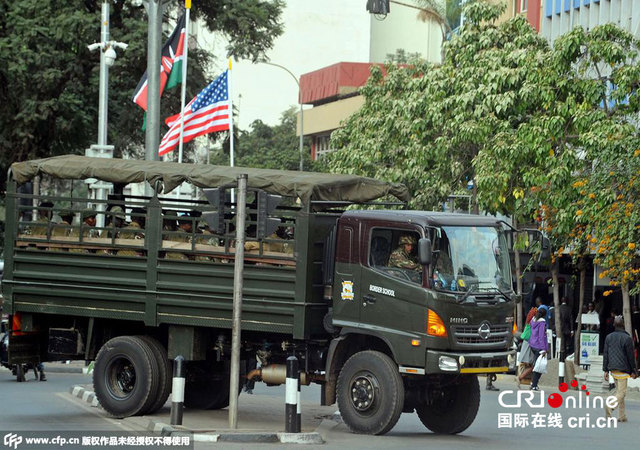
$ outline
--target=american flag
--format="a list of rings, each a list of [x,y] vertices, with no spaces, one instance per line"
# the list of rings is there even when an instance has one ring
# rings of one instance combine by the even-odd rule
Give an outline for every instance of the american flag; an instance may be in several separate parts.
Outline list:
[[[212,82],[186,106],[184,114],[184,126],[183,143],[187,143],[195,137],[214,132],[228,130],[230,126],[230,107],[228,87],[228,69]],[[159,156],[164,155],[172,151],[178,146],[180,138],[180,113],[166,119],[166,123],[170,128],[161,141],[159,149]]]

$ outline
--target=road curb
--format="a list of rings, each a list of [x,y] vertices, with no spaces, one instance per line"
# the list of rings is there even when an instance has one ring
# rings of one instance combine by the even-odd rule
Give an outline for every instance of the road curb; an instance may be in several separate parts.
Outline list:
[[[75,366],[67,364],[55,364],[45,363],[45,373],[83,373],[83,367]]]
[[[88,403],[95,408],[100,406],[97,398],[94,393],[81,386],[75,385],[70,390],[71,395],[75,396]]]
[[[245,432],[231,431],[226,431],[203,433],[194,433],[183,427],[176,427],[154,420],[150,420],[147,430],[165,436],[181,436],[190,435],[194,442],[218,442],[241,443],[272,443],[295,444],[324,444],[324,441],[319,432],[295,433],[269,432],[267,431],[249,431]]]

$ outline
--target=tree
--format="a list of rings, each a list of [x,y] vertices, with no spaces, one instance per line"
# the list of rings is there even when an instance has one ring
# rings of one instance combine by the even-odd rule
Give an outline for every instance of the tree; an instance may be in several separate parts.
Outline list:
[[[445,57],[441,66],[418,62],[402,69],[392,65],[383,70],[375,67],[367,84],[361,90],[365,105],[334,134],[334,146],[340,150],[329,156],[329,167],[335,171],[361,174],[406,184],[415,195],[410,204],[414,208],[437,208],[448,194],[465,192],[468,183],[473,186],[472,195],[476,210],[507,214],[518,223],[540,217],[556,251],[552,266],[554,302],[559,307],[558,260],[568,249],[579,258],[587,255],[586,236],[598,222],[592,217],[586,223],[576,224],[586,194],[574,184],[581,177],[591,177],[593,167],[608,167],[607,175],[615,161],[625,161],[636,147],[632,146],[639,102],[637,97],[640,75],[634,42],[629,35],[613,25],[598,27],[587,33],[579,27],[555,42],[552,50],[521,16],[497,25],[502,8],[471,0],[465,6],[466,21],[458,34],[445,44]],[[620,230],[617,236],[624,245],[634,244]],[[603,149],[611,154],[606,163],[600,153]],[[623,268],[632,274],[628,259]],[[629,203],[632,194],[623,194]],[[609,106],[614,99],[618,107]]]
[[[100,40],[100,2],[95,0],[60,2],[49,0],[21,0],[12,2],[0,0],[0,101],[3,105],[0,115],[0,136],[5,150],[0,154],[0,183],[4,185],[7,168],[14,161],[52,156],[68,153],[79,153],[96,141],[99,68],[99,55],[88,51],[87,44]],[[116,153],[130,152],[144,143],[144,134],[140,129],[144,112],[130,101],[133,91],[146,68],[146,49],[147,21],[142,9],[133,8],[130,2],[112,2],[110,26],[112,39],[129,43],[129,49],[119,53],[116,63],[110,70],[109,133],[108,141],[116,146]],[[250,0],[241,2],[227,1],[205,2],[194,8],[194,17],[200,17],[210,30],[226,37],[229,42],[228,50],[233,56],[254,59],[261,57],[281,32],[280,15],[283,5],[281,0]],[[208,51],[194,49],[189,52],[189,66],[188,95],[194,95],[204,86],[212,56]],[[163,118],[179,110],[179,89],[163,95]],[[175,18],[175,10],[169,14]]]
[[[638,45],[631,35],[611,23],[587,31],[578,26],[555,42],[553,56],[548,65],[556,72],[556,95],[548,113],[540,114],[540,120],[553,125],[548,127],[551,146],[547,167],[538,177],[542,195],[539,200],[555,218],[551,235],[557,237],[556,247],[559,253],[568,246],[579,253],[597,252],[596,263],[601,263],[614,283],[622,286],[625,328],[631,333],[629,289],[640,273],[636,268],[635,246],[638,241],[637,192],[636,179],[639,167],[637,150],[640,144],[637,126],[640,100],[636,91],[640,83],[640,66],[637,61]]]
[[[469,2],[465,8],[466,23],[460,33],[445,44],[445,57],[441,66],[422,62],[403,68],[388,66],[386,76],[375,66],[369,81],[361,90],[365,100],[362,108],[348,119],[344,127],[334,133],[334,146],[341,150],[331,155],[330,166],[333,170],[358,173],[404,183],[415,193],[410,206],[418,208],[436,207],[451,194],[463,194],[472,185],[473,208],[478,211],[480,201],[484,209],[501,212],[514,210],[513,193],[522,192],[522,186],[515,184],[521,174],[527,167],[523,160],[515,161],[506,173],[488,169],[498,160],[504,159],[500,153],[515,153],[514,136],[520,124],[527,120],[529,109],[541,107],[536,91],[540,81],[537,75],[542,66],[542,55],[549,50],[547,44],[528,24],[524,18],[517,18],[500,25],[493,24],[504,8],[479,2]],[[478,196],[478,185],[483,183],[488,190],[485,195]],[[488,155],[483,159],[476,159],[482,152]],[[478,166],[481,178],[476,178]]]

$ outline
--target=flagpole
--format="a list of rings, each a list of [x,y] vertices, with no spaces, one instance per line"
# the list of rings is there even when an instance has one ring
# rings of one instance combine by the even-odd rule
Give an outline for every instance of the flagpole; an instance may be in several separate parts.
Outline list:
[[[186,96],[187,65],[188,48],[189,28],[191,0],[185,0],[185,37],[183,43],[182,79],[181,84],[181,104],[180,127],[178,163],[182,163],[183,154],[184,120],[184,115]],[[176,191],[178,200],[181,196],[180,188],[179,184]]]
[[[178,162],[182,164],[183,152],[184,119],[184,114],[186,98],[187,65],[188,53],[189,26],[190,16],[191,0],[185,0],[185,35],[183,53],[182,75],[181,90],[181,107],[179,149]]]
[[[233,121],[233,112],[232,89],[232,60],[230,57],[228,60],[228,75],[227,79],[228,87],[229,113],[229,122],[230,144],[230,166],[234,168],[234,144]],[[235,203],[235,193],[233,188],[231,191],[231,203]]]

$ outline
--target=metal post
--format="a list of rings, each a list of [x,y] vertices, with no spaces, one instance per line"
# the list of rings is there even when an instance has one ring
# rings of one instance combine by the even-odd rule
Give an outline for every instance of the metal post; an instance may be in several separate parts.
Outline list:
[[[160,89],[162,30],[163,0],[149,0],[147,5],[148,19],[148,40],[147,73],[148,88],[147,95],[147,112],[146,133],[145,160],[152,161],[158,160],[158,151],[160,139]]]
[[[172,391],[172,398],[170,418],[170,425],[182,425],[183,417],[184,392],[185,388],[184,358],[180,355],[175,358],[174,363]]]
[[[299,380],[299,372],[298,359],[294,356],[290,356],[286,362],[286,380],[285,403],[285,432],[290,433],[299,433],[300,431],[298,421],[298,409],[297,404]]]
[[[106,52],[110,37],[110,30],[109,26],[110,14],[110,4],[108,0],[104,0],[102,4],[101,15],[101,42],[102,47],[100,53],[99,105],[98,132],[97,146],[102,149],[107,146],[108,114],[108,96],[109,66],[106,60]],[[105,220],[103,212],[106,210],[106,203],[100,201],[106,201],[108,196],[108,190],[104,182],[98,182],[101,187],[95,190],[95,197],[98,201],[96,206],[99,213],[96,222],[97,227],[103,228]]]
[[[297,432],[301,432],[301,375],[300,371],[298,371],[297,382],[297,408],[296,422]]]
[[[559,364],[558,372],[559,380],[558,382],[559,384],[564,382],[565,374],[565,361],[566,355],[564,349],[564,338],[563,336],[562,343],[562,347],[559,353],[559,360],[558,364]]]
[[[100,66],[99,89],[98,145],[103,146],[107,144],[108,100],[108,91],[109,67],[106,62],[106,58],[105,54],[106,50],[104,46],[100,52]],[[110,8],[109,1],[103,1],[101,12],[101,44],[106,46],[110,39],[109,22]]]
[[[262,63],[283,69],[293,78],[296,83],[298,87],[298,94],[299,98],[298,100],[300,107],[300,128],[299,151],[300,155],[299,168],[300,171],[303,171],[303,156],[304,152],[303,145],[304,130],[303,119],[303,107],[300,89],[300,83],[298,79],[290,70],[283,66],[279,64],[273,63],[262,59],[257,62]]]
[[[245,228],[247,181],[248,177],[247,174],[240,174],[237,179],[238,181],[238,201],[236,211],[236,240],[234,274],[234,285],[232,325],[232,339],[230,380],[229,413],[229,425],[231,429],[237,429],[237,405],[239,386],[240,369],[241,323],[243,280],[244,256]]]
[[[304,128],[303,127],[303,106],[301,98],[299,98],[300,106],[300,128],[299,151],[300,155],[299,170],[303,172],[303,136],[304,138],[303,132]],[[299,92],[299,97],[302,94]],[[300,91],[300,87],[299,86],[299,90]]]

